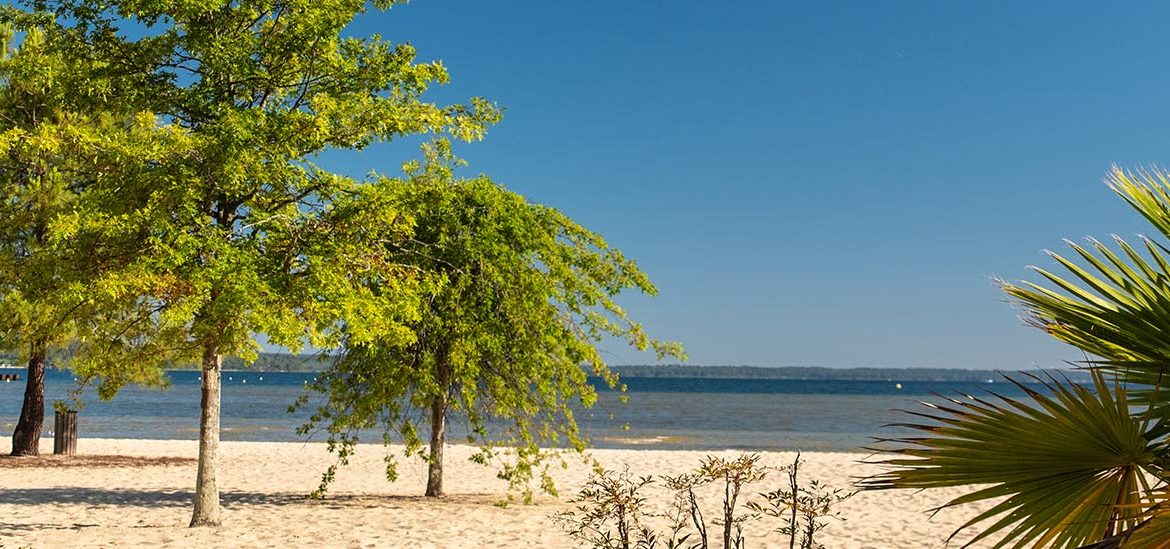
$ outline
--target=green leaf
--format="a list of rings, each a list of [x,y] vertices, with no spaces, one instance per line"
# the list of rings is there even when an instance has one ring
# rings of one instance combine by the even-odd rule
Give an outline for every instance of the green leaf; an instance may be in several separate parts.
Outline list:
[[[966,397],[948,399],[946,404],[924,404],[928,411],[908,412],[931,422],[898,424],[926,434],[921,436],[886,439],[874,450],[895,453],[899,456],[878,461],[892,469],[859,482],[864,490],[988,485],[945,503],[943,508],[988,499],[1005,498],[960,527],[959,531],[983,523],[982,530],[971,542],[994,539],[994,547],[1013,546],[1073,547],[1098,541],[1136,525],[1141,518],[1143,498],[1149,494],[1142,474],[1156,474],[1154,447],[1146,437],[1142,422],[1130,415],[1126,392],[1120,384],[1107,384],[1100,372],[1093,372],[1094,387],[1089,388],[1050,378],[1042,381],[1047,392],[1037,391],[1015,380],[1010,380],[1027,393],[1029,402],[996,395],[991,398]]]
[[[1013,284],[1002,282],[1003,290],[1020,303],[1027,314],[1028,321],[1056,338],[1103,359],[1094,366],[1118,372],[1126,383],[1161,386],[1170,366],[1170,265],[1164,245],[1142,236],[1144,251],[1115,236],[1115,242],[1121,253],[1117,254],[1104,244],[1091,239],[1091,249],[1071,244],[1082,264],[1057,254],[1050,255],[1075,278],[1074,282],[1041,269],[1036,271],[1061,291],[1054,291],[1032,283]],[[1170,234],[1170,191],[1167,187],[1167,179],[1160,171],[1133,174],[1114,168],[1109,177],[1109,186],[1165,236]],[[1148,401],[1139,390],[1134,390],[1140,402]]]
[[[1157,505],[1149,514],[1149,518],[1133,529],[1124,539],[1121,545],[1124,549],[1170,549],[1170,509]]]
[[[381,253],[418,275],[425,293],[420,300],[420,314],[406,324],[416,337],[409,341],[356,337],[350,328],[339,359],[313,388],[328,396],[321,416],[328,432],[339,435],[353,426],[381,423],[387,442],[397,437],[408,446],[421,444],[415,424],[435,420],[418,412],[435,405],[444,408],[437,419],[444,422],[447,416],[466,418],[470,443],[512,446],[517,461],[505,469],[508,480],[519,487],[532,479],[547,447],[585,448],[571,404],[592,405],[597,395],[582,366],[586,364],[616,388],[618,378],[608,370],[597,345],[606,337],[624,340],[634,347],[681,355],[679,346],[651,340],[614,300],[625,290],[656,293],[645,274],[602,239],[556,210],[530,202],[483,176],[470,179],[455,178],[453,172],[458,163],[444,139],[424,147],[424,161],[408,164],[406,179],[381,179],[350,205],[350,215],[365,218],[364,212],[382,208],[409,213],[413,228],[409,237],[386,240]],[[371,293],[385,293],[394,279],[374,277],[367,280]]]

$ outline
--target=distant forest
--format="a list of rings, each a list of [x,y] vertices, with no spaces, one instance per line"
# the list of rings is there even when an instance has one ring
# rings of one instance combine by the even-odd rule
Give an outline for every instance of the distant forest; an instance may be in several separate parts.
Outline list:
[[[744,366],[648,365],[612,366],[614,371],[624,377],[669,378],[769,379],[888,381],[901,381],[984,382],[989,379],[1001,380],[998,371],[984,370],[934,368],[877,368],[869,367],[835,368],[803,366],[769,367]],[[295,355],[284,353],[261,353],[259,359],[248,367],[239,358],[227,358],[224,362],[224,370],[248,370],[268,372],[307,372],[322,371],[328,368],[330,357],[314,354]],[[1078,370],[1062,370],[1071,380],[1080,382],[1089,380],[1087,372]],[[5,363],[15,368],[22,367],[15,355],[0,352],[0,363]],[[196,364],[176,365],[175,369],[198,369]],[[1018,372],[1008,371],[1003,373],[1013,374]]]
[[[614,371],[625,377],[753,379],[841,380],[864,381],[899,381],[984,382],[991,378],[999,382],[1002,378],[999,371],[937,368],[881,368],[867,367],[837,368],[802,366],[768,367],[742,366],[648,365],[614,366]],[[1088,372],[1061,370],[1073,381],[1089,381]],[[1017,371],[1005,371],[1009,375],[1021,373]]]

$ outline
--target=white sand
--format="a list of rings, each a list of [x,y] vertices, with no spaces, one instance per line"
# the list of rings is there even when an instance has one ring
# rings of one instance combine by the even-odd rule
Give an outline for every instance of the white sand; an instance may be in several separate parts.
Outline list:
[[[384,478],[382,446],[362,445],[348,467],[341,470],[327,500],[305,500],[332,459],[323,444],[226,442],[222,444],[220,483],[224,510],[222,529],[188,528],[195,472],[194,464],[153,466],[13,467],[11,461],[0,460],[0,547],[214,547],[574,547],[573,543],[547,517],[569,507],[563,502],[581,486],[589,469],[577,460],[554,473],[562,498],[540,497],[534,505],[496,506],[507,494],[506,484],[495,477],[495,470],[466,461],[472,449],[460,446],[448,447],[446,486],[449,496],[438,499],[420,497],[425,485],[425,468],[416,460],[400,462],[400,480],[389,484]],[[926,510],[960,493],[953,490],[917,491],[863,492],[839,506],[847,522],[831,524],[819,538],[828,548],[942,548],[949,533],[980,509],[945,510],[930,519]],[[607,468],[629,467],[637,474],[677,474],[695,467],[706,451],[596,450],[591,453]],[[84,439],[79,442],[80,454],[105,455],[195,457],[198,444],[192,441]],[[864,455],[844,453],[807,453],[804,479],[816,478],[834,487],[848,487],[853,479],[873,473],[876,468],[856,462]],[[776,547],[785,539],[769,531],[776,524],[759,522],[747,530],[749,547]],[[779,466],[791,462],[792,453],[763,453],[763,463]],[[748,493],[779,488],[782,479],[776,476]],[[647,490],[648,497],[667,503],[669,497],[662,487]],[[706,513],[714,518],[720,503],[711,498]],[[46,441],[42,451],[51,453],[51,441]],[[738,452],[721,452],[729,458]]]

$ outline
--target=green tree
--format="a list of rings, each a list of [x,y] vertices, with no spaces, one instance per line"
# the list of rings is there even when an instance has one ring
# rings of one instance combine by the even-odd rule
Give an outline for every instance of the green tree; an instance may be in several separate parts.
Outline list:
[[[109,83],[93,77],[94,67],[85,59],[67,58],[55,50],[61,29],[44,18],[18,12],[3,13],[3,21],[25,32],[19,48],[12,51],[12,33],[4,33],[5,55],[0,61],[0,345],[17,351],[28,364],[28,378],[21,411],[12,439],[12,455],[37,455],[45,408],[44,379],[46,365],[53,352],[68,344],[76,353],[97,357],[101,353],[87,353],[78,340],[80,324],[96,329],[98,319],[113,320],[117,315],[100,312],[117,302],[92,298],[83,287],[113,261],[107,249],[58,238],[55,221],[76,209],[81,195],[101,178],[123,179],[132,176],[120,167],[147,160],[132,153],[141,145],[131,136],[132,118],[120,105],[113,109],[102,99],[110,90]],[[122,300],[118,305],[125,313],[133,304]],[[110,151],[119,150],[118,161],[111,162]]]
[[[245,0],[214,3],[169,1],[98,2],[35,1],[33,7],[50,10],[71,25],[66,53],[102,60],[110,73],[143,82],[142,109],[156,114],[166,156],[146,165],[142,177],[101,187],[87,194],[86,207],[59,223],[68,238],[122,241],[135,237],[144,245],[126,264],[94,282],[111,296],[133,296],[147,313],[136,318],[140,328],[128,333],[105,331],[92,335],[124,353],[140,352],[143,367],[159,368],[169,361],[200,361],[202,372],[199,460],[192,527],[221,522],[217,469],[221,362],[226,355],[252,360],[259,348],[258,336],[296,351],[306,343],[324,348],[337,346],[342,331],[353,341],[410,339],[411,333],[400,321],[416,314],[413,273],[381,261],[379,252],[361,246],[400,231],[397,211],[365,212],[366,231],[351,230],[343,205],[364,183],[320,168],[312,159],[326,150],[353,150],[413,133],[447,132],[460,139],[477,140],[500,113],[480,98],[468,105],[438,106],[421,100],[425,89],[448,78],[440,63],[415,63],[413,47],[388,43],[379,38],[342,38],[344,28],[367,8],[365,2],[350,0]],[[95,362],[84,374],[101,376],[108,393],[124,380],[119,368]],[[383,275],[377,294],[361,283],[367,271]],[[377,1],[374,7],[387,8],[394,2]],[[133,34],[120,29],[133,24]]]
[[[69,195],[67,179],[59,169],[60,118],[61,89],[46,84],[63,68],[58,60],[44,52],[44,40],[38,28],[30,28],[20,50],[12,50],[13,34],[10,27],[3,29],[4,52],[0,64],[0,130],[0,159],[0,194],[4,199],[0,206],[0,245],[5,249],[0,261],[0,282],[4,289],[0,302],[0,318],[4,323],[5,347],[19,350],[19,356],[27,362],[27,377],[20,415],[12,437],[12,455],[37,455],[45,408],[44,379],[49,341],[59,330],[42,322],[56,315],[46,311],[38,298],[46,288],[38,287],[48,281],[43,275],[48,252],[48,222],[53,213]]]
[[[328,398],[301,430],[306,433],[323,424],[342,464],[352,452],[360,429],[382,427],[385,441],[403,440],[407,455],[422,455],[429,465],[426,496],[443,494],[443,450],[450,416],[467,419],[470,441],[483,445],[483,460],[497,444],[516,449],[519,460],[503,473],[517,482],[526,482],[541,456],[540,443],[585,448],[572,412],[574,403],[589,407],[597,397],[582,364],[614,386],[617,382],[596,347],[605,337],[621,338],[637,349],[653,348],[660,355],[682,356],[680,346],[651,340],[613,299],[626,288],[654,296],[656,289],[635,263],[557,210],[529,203],[484,177],[456,179],[445,142],[426,148],[426,162],[408,165],[406,180],[384,179],[379,188],[397,211],[410,212],[414,235],[408,240],[388,243],[387,252],[402,264],[417,270],[424,279],[422,314],[409,325],[416,339],[404,345],[398,340],[347,340],[343,355],[311,386]],[[327,470],[321,489],[332,479],[337,465]],[[394,479],[394,457],[387,456],[389,478]],[[420,433],[420,424],[429,426],[429,437]]]
[[[879,449],[896,451],[902,456],[882,461],[894,469],[862,482],[869,489],[987,485],[948,502],[945,507],[1001,497],[990,509],[967,522],[963,528],[992,520],[973,540],[996,539],[995,546],[1094,547],[1168,547],[1170,524],[1163,485],[1170,480],[1170,403],[1163,378],[1170,366],[1170,249],[1154,238],[1142,237],[1138,247],[1115,236],[1115,248],[1091,239],[1086,247],[1070,242],[1074,257],[1049,252],[1067,275],[1036,268],[1045,283],[1002,283],[1003,289],[1023,307],[1029,323],[1093,356],[1083,364],[1093,375],[1092,386],[1080,386],[1056,377],[1033,379],[1044,384],[1043,391],[1017,383],[1031,398],[979,397],[956,398],[913,413],[930,421],[905,425],[925,435],[893,439]],[[1115,168],[1109,176],[1110,187],[1166,238],[1170,238],[1170,181],[1161,171],[1130,173]]]

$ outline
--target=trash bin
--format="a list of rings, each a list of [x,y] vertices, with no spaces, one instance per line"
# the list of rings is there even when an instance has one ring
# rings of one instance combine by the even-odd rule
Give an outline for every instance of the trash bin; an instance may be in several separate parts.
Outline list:
[[[77,412],[71,410],[63,412],[59,411],[55,412],[54,431],[54,454],[74,455],[76,451],[77,437],[76,420]]]

